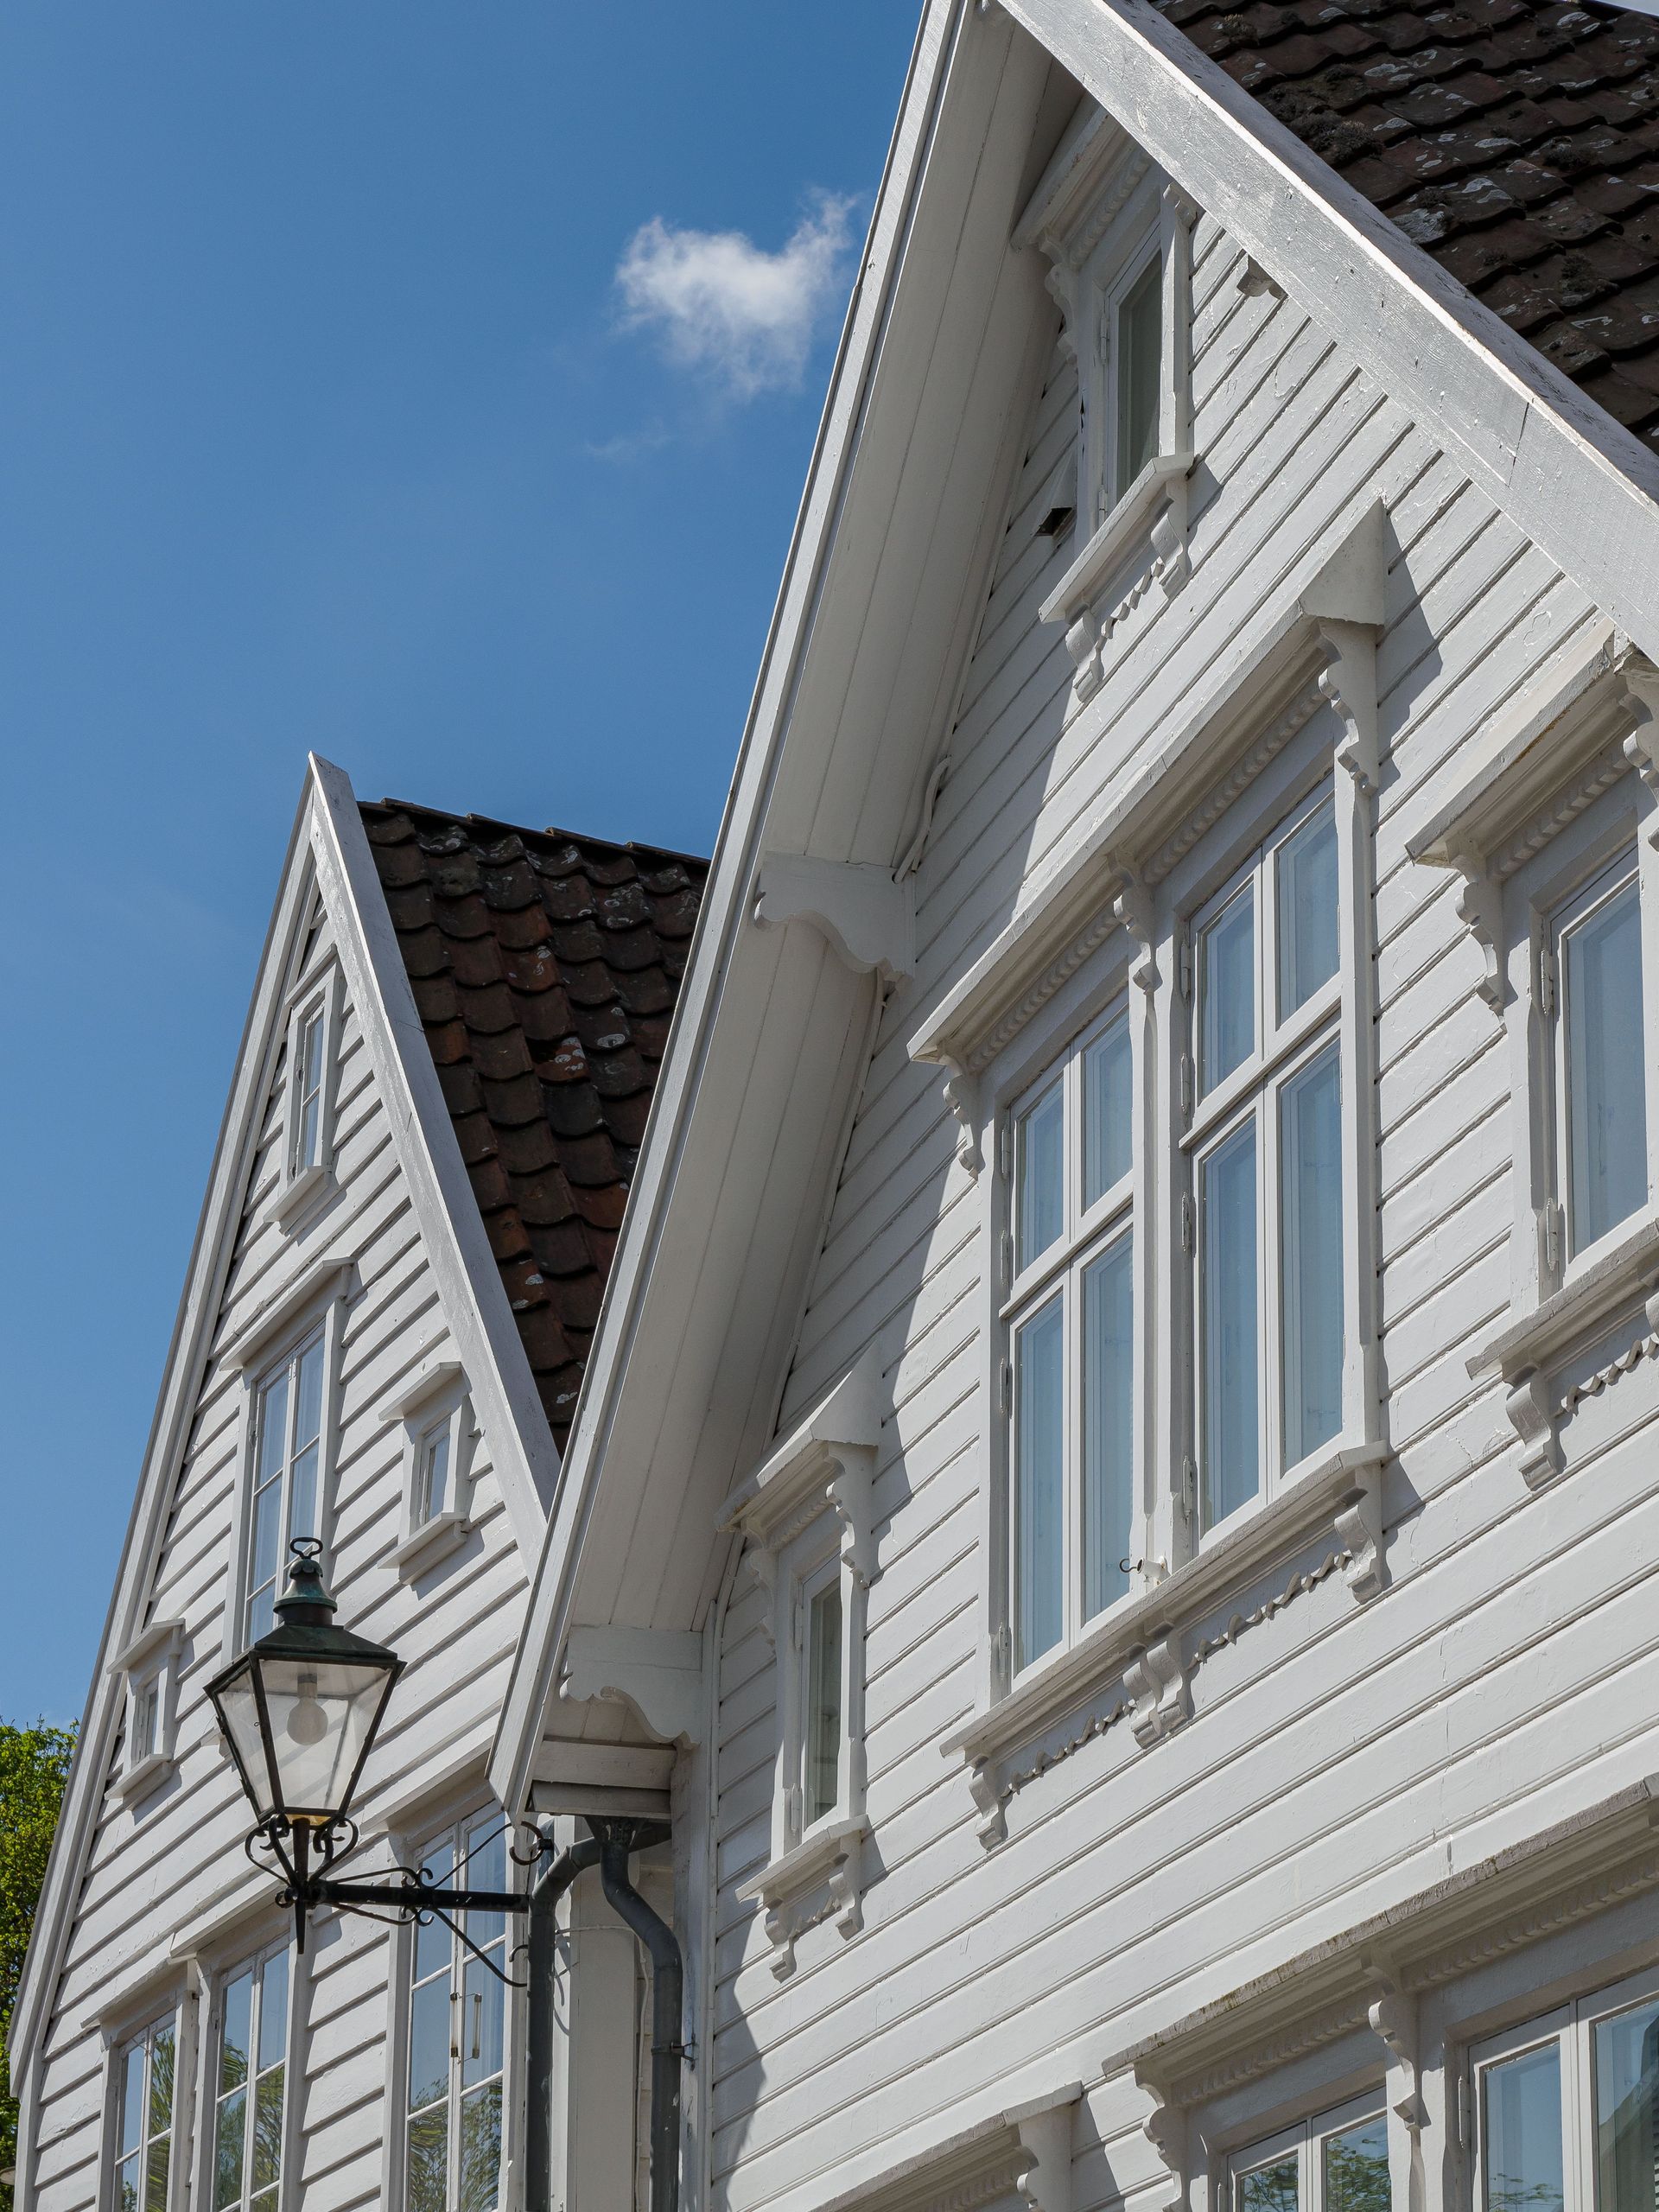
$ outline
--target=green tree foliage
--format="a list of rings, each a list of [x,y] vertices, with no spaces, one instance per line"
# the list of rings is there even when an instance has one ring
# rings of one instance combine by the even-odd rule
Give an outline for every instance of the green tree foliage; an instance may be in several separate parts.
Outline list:
[[[11,2095],[9,2067],[3,2046],[21,1979],[29,1936],[74,1747],[74,1732],[54,1729],[41,1722],[24,1728],[0,1722],[0,2172],[12,2169],[16,2159],[17,2107]],[[13,2191],[0,2185],[0,2212],[12,2212]]]

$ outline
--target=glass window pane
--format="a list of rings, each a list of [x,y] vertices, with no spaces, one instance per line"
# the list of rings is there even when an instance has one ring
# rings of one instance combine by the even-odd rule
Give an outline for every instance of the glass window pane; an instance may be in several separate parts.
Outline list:
[[[289,1537],[318,1536],[317,1484],[318,1447],[314,1442],[300,1453],[295,1462],[290,1477]]]
[[[1484,2077],[1485,2198],[1486,2212],[1561,2212],[1564,2203],[1561,2090],[1559,2044],[1553,2043],[1486,2069]]]
[[[1340,1430],[1344,1332],[1340,1082],[1338,1050],[1332,1046],[1285,1085],[1281,1096],[1281,1175],[1283,1360],[1282,1388],[1285,1465],[1294,1465]]]
[[[141,2161],[139,2156],[136,2155],[121,2162],[117,2171],[115,2194],[116,2212],[140,2212],[138,2180]]]
[[[260,1415],[260,1442],[258,1458],[258,1479],[264,1483],[279,1470],[283,1462],[286,1449],[289,1377],[287,1369],[271,1380],[262,1393]]]
[[[1278,1019],[1284,1021],[1337,973],[1338,963],[1338,893],[1337,837],[1333,803],[1327,800],[1278,848],[1275,862]]]
[[[1211,1526],[1257,1494],[1259,1480],[1255,1125],[1253,1119],[1238,1128],[1204,1162],[1201,1173],[1201,1306],[1204,1344],[1202,1413],[1205,1525]]]
[[[1020,1117],[1018,1133],[1018,1177],[1017,1200],[1019,1266],[1024,1268],[1049,1249],[1060,1235],[1064,1227],[1063,1090],[1058,1083]]]
[[[1254,886],[1246,884],[1204,931],[1200,948],[1200,1082],[1206,1093],[1250,1056],[1255,1043],[1255,976]]]
[[[417,1928],[414,1940],[415,1948],[414,1974],[417,1981],[449,1967],[454,1938],[442,1923],[435,1920]],[[423,1857],[423,1868],[433,1886],[452,1886],[453,1853],[448,1841],[432,1846]]]
[[[507,1886],[506,1834],[499,1815],[491,1815],[474,1823],[467,1833],[465,1848],[467,1854],[464,1885],[479,1890],[505,1891]],[[467,1930],[473,1942],[482,1948],[500,1939],[505,1935],[505,1919],[500,1913],[474,1910],[466,1916]]]
[[[134,1764],[153,1754],[156,1747],[156,1727],[158,1707],[158,1688],[155,1681],[144,1683],[135,1694],[133,1702],[134,1718],[130,1763]]]
[[[1298,2212],[1299,2186],[1299,2162],[1294,2155],[1239,2176],[1237,2186],[1238,2212]]]
[[[505,1986],[482,1961],[469,1959],[465,1968],[461,2048],[461,2079],[464,2086],[473,2086],[499,2073],[502,2068]]]
[[[255,1503],[251,1564],[251,1577],[256,1587],[272,1579],[277,1568],[281,1535],[281,1482],[272,1482],[257,1492]]]
[[[142,2139],[145,2050],[142,2040],[129,2047],[124,2056],[119,2123],[119,2149],[124,2152],[136,2148]]]
[[[145,2212],[167,2212],[170,2144],[166,2139],[150,2145],[148,2152],[145,2201]]]
[[[173,2106],[175,2061],[175,2030],[170,2021],[155,2031],[151,2041],[148,2132],[152,2136],[162,2133],[170,2126]]]
[[[297,1402],[295,1431],[295,1448],[314,1442],[320,1433],[321,1421],[323,1356],[322,1342],[320,1338],[304,1351],[299,1363]]]
[[[448,2082],[452,2004],[448,1975],[442,1975],[417,1986],[412,1993],[410,2009],[410,2081],[409,2104],[412,2111],[446,2097]]]
[[[225,1988],[219,2075],[219,2089],[222,2094],[245,2082],[248,2075],[253,1985],[252,1970],[235,1977]]]
[[[247,1639],[249,1643],[256,1642],[270,1632],[274,1626],[274,1582],[256,1592],[250,1601]]]
[[[1085,1616],[1092,1616],[1127,1590],[1129,1579],[1120,1564],[1132,1552],[1134,1541],[1134,1378],[1132,1240],[1125,1236],[1086,1270],[1084,1276],[1083,1358],[1083,1510]]]
[[[838,1580],[825,1586],[811,1599],[808,1616],[807,1715],[805,1752],[805,1816],[808,1825],[832,1813],[838,1801],[842,1723],[842,1593]]]
[[[1563,997],[1566,1020],[1572,1243],[1575,1252],[1588,1245],[1646,1203],[1648,1189],[1639,899],[1633,880],[1564,938]]]
[[[1322,2147],[1323,2212],[1391,2212],[1386,2121],[1382,2116],[1325,2139]]]
[[[286,2036],[289,1964],[286,1951],[274,1954],[264,1962],[261,1980],[257,2064],[262,2072],[279,2062],[283,2056]]]
[[[1121,302],[1117,313],[1116,384],[1117,387],[1116,495],[1121,498],[1158,451],[1162,323],[1162,261],[1155,256]]]
[[[1018,1599],[1016,1624],[1017,1664],[1022,1667],[1057,1643],[1063,1632],[1064,1324],[1062,1299],[1054,1298],[1020,1330],[1016,1339]]]
[[[1659,2003],[1651,2003],[1597,2024],[1594,2034],[1597,2212],[1652,2212],[1659,2199]]]
[[[284,2074],[280,2066],[262,2075],[256,2084],[251,2184],[257,2192],[278,2180],[281,2168]]]
[[[1128,1020],[1121,1016],[1086,1049],[1083,1057],[1084,1127],[1084,1204],[1090,1206],[1126,1176],[1131,1165],[1132,1134],[1131,1054]]]
[[[213,2202],[215,2212],[225,2212],[225,2208],[238,2205],[242,2199],[246,2115],[245,2112],[246,2089],[238,2087],[222,2101],[219,2107],[215,2134]]]
[[[501,2087],[499,2082],[467,2095],[461,2107],[459,2212],[493,2212],[499,2200],[502,2133]]]
[[[448,1509],[450,1446],[449,1426],[447,1422],[427,1437],[423,1444],[422,1477],[416,1507],[417,1524],[444,1512]]]
[[[443,2105],[410,2120],[408,2125],[406,2189],[408,2212],[446,2212],[448,2164],[448,2107]]]

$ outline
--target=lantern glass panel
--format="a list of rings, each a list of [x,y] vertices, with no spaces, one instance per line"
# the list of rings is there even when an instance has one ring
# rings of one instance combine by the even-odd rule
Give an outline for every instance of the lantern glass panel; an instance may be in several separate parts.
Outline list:
[[[288,1657],[270,1654],[258,1656],[270,1731],[270,1760],[283,1811],[330,1815],[343,1812],[392,1678],[385,1668],[353,1661]]]

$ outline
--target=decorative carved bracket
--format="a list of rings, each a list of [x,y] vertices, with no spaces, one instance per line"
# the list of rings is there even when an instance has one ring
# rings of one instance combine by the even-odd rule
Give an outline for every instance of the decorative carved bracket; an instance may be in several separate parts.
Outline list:
[[[1505,1412],[1522,1446],[1518,1466],[1529,1488],[1537,1490],[1561,1471],[1564,1462],[1544,1374],[1540,1368],[1529,1367],[1515,1376],[1506,1395]]]
[[[875,973],[887,984],[912,976],[915,967],[913,902],[908,886],[886,868],[844,863],[806,855],[770,855],[762,861],[753,917],[760,927],[779,926],[794,919],[809,922],[820,931],[845,964],[855,973]]]
[[[1384,2044],[1389,2055],[1389,2101],[1393,2110],[1414,2137],[1427,2122],[1427,2108],[1421,2094],[1417,1997],[1404,1989],[1398,1971],[1390,1961],[1377,1955],[1366,1954],[1363,1961],[1364,1971],[1378,1993],[1368,2008],[1368,2023]]]
[[[1624,755],[1641,778],[1649,794],[1659,801],[1659,669],[1644,655],[1632,649],[1624,664],[1623,676],[1630,704],[1637,717],[1637,727],[1623,741]],[[1657,813],[1648,832],[1649,842],[1659,843],[1659,817]]]
[[[1147,2076],[1137,2068],[1135,2079],[1152,2101],[1151,2108],[1142,2122],[1142,2132],[1164,2168],[1171,2186],[1164,2212],[1185,2212],[1188,2196],[1187,2153],[1188,2132],[1186,2109],[1169,2099],[1166,2084]]]
[[[1166,1625],[1134,1653],[1124,1670],[1124,1686],[1135,1703],[1130,1722],[1133,1734],[1143,1747],[1150,1747],[1171,1733],[1191,1717],[1192,1709],[1189,1682],[1179,1630]]]
[[[844,1939],[861,1930],[861,1847],[868,1823],[861,1816],[828,1824],[793,1850],[772,1861],[759,1874],[739,1886],[735,1895],[741,1902],[760,1901],[766,1908],[765,1929],[772,1950],[768,1964],[775,1979],[785,1980],[795,1971],[798,1938],[812,1928],[832,1919]]]
[[[1369,1459],[1362,1453],[1356,1453],[1355,1487],[1338,1498],[1335,1514],[1336,1532],[1348,1555],[1343,1572],[1350,1588],[1362,1603],[1378,1594],[1387,1586],[1388,1575],[1384,1554],[1382,1471],[1386,1453],[1383,1446],[1376,1446]]]
[[[1130,980],[1148,995],[1156,989],[1159,979],[1154,949],[1157,938],[1153,891],[1133,868],[1125,868],[1115,894],[1111,910],[1114,920],[1128,932],[1137,946],[1137,957],[1129,970]]]
[[[702,1640],[696,1634],[652,1630],[625,1626],[577,1626],[571,1630],[566,1643],[560,1694],[564,1700],[626,1703],[653,1733],[664,1741],[694,1745],[701,1739],[705,1722]]]
[[[1033,2212],[1072,2212],[1072,2139],[1074,2105],[1069,2102],[1021,2116],[1014,2123],[1025,2164],[1016,2179],[1016,2190],[1020,2203]]]
[[[1335,747],[1335,760],[1352,776],[1363,792],[1375,796],[1380,782],[1380,744],[1376,671],[1376,626],[1322,618],[1318,623],[1319,635],[1330,657],[1317,680],[1322,695],[1335,708],[1344,725],[1344,734]]]

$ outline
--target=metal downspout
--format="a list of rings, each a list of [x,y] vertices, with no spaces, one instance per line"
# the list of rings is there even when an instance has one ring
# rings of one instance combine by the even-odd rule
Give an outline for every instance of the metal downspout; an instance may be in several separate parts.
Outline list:
[[[653,1997],[650,2145],[650,2212],[678,2212],[681,2065],[685,2055],[683,2031],[683,1965],[679,1945],[672,1931],[632,1885],[628,1872],[631,1852],[664,1839],[668,1831],[659,1823],[601,1820],[589,1822],[599,1840],[601,1883],[608,1902],[648,1949],[652,1959]]]
[[[580,1873],[600,1862],[601,1845],[590,1837],[575,1843],[548,1866],[533,1889],[529,1916],[528,1955],[528,2012],[526,2054],[525,2212],[553,2212],[552,2081],[556,2037],[556,1980],[558,1904]]]

